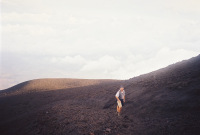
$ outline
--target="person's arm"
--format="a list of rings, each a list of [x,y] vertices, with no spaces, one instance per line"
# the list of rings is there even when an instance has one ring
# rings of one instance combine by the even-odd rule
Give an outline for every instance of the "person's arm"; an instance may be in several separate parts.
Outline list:
[[[117,96],[115,96],[117,100],[121,102]]]
[[[125,101],[125,95],[124,97],[124,103]]]
[[[115,96],[118,102],[119,100],[120,102],[119,97],[119,91],[118,91]]]

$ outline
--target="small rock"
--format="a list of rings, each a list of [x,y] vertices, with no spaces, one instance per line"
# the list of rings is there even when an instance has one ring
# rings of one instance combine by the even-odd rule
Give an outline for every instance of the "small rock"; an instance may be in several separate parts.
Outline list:
[[[112,130],[110,128],[106,128],[106,132],[110,132]]]

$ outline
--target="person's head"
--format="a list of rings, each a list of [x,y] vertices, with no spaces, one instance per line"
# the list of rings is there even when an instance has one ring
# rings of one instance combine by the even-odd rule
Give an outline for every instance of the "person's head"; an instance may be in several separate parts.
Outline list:
[[[124,89],[123,85],[122,87],[121,85],[120,90],[123,91]]]

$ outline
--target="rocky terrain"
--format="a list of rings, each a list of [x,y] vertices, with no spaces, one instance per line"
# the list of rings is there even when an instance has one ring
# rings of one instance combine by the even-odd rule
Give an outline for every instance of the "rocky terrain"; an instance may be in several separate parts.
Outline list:
[[[199,56],[174,64],[162,69],[127,80],[99,80],[77,79],[42,79],[27,81],[7,89],[0,92],[0,135],[80,135],[102,135],[106,134],[115,135],[185,135],[200,135],[200,54]],[[114,96],[121,84],[125,87],[126,95],[126,103],[122,110],[122,114],[119,118],[116,113],[116,101]]]

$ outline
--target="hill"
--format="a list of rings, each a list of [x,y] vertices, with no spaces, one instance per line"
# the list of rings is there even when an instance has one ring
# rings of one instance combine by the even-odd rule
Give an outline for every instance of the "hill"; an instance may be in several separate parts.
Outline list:
[[[66,89],[70,88],[81,87],[93,85],[104,83],[110,83],[118,80],[104,79],[78,79],[60,78],[46,78],[44,79],[37,79],[24,82],[21,83],[10,88],[4,90],[0,92],[6,94],[18,94],[30,92],[43,91],[48,91],[62,89]]]
[[[182,135],[196,135],[200,134],[200,72],[200,54],[199,56],[174,64],[162,69],[127,80],[87,80],[65,79],[42,79],[25,82],[8,89],[0,93],[0,133],[4,135],[19,134],[28,134],[32,135],[39,134],[54,134],[58,135],[73,134],[110,134],[117,135],[115,134],[153,135],[158,134],[167,135],[171,134]],[[116,102],[114,96],[120,85],[124,85],[126,92],[126,103],[123,109],[122,116],[118,117],[116,114]]]

